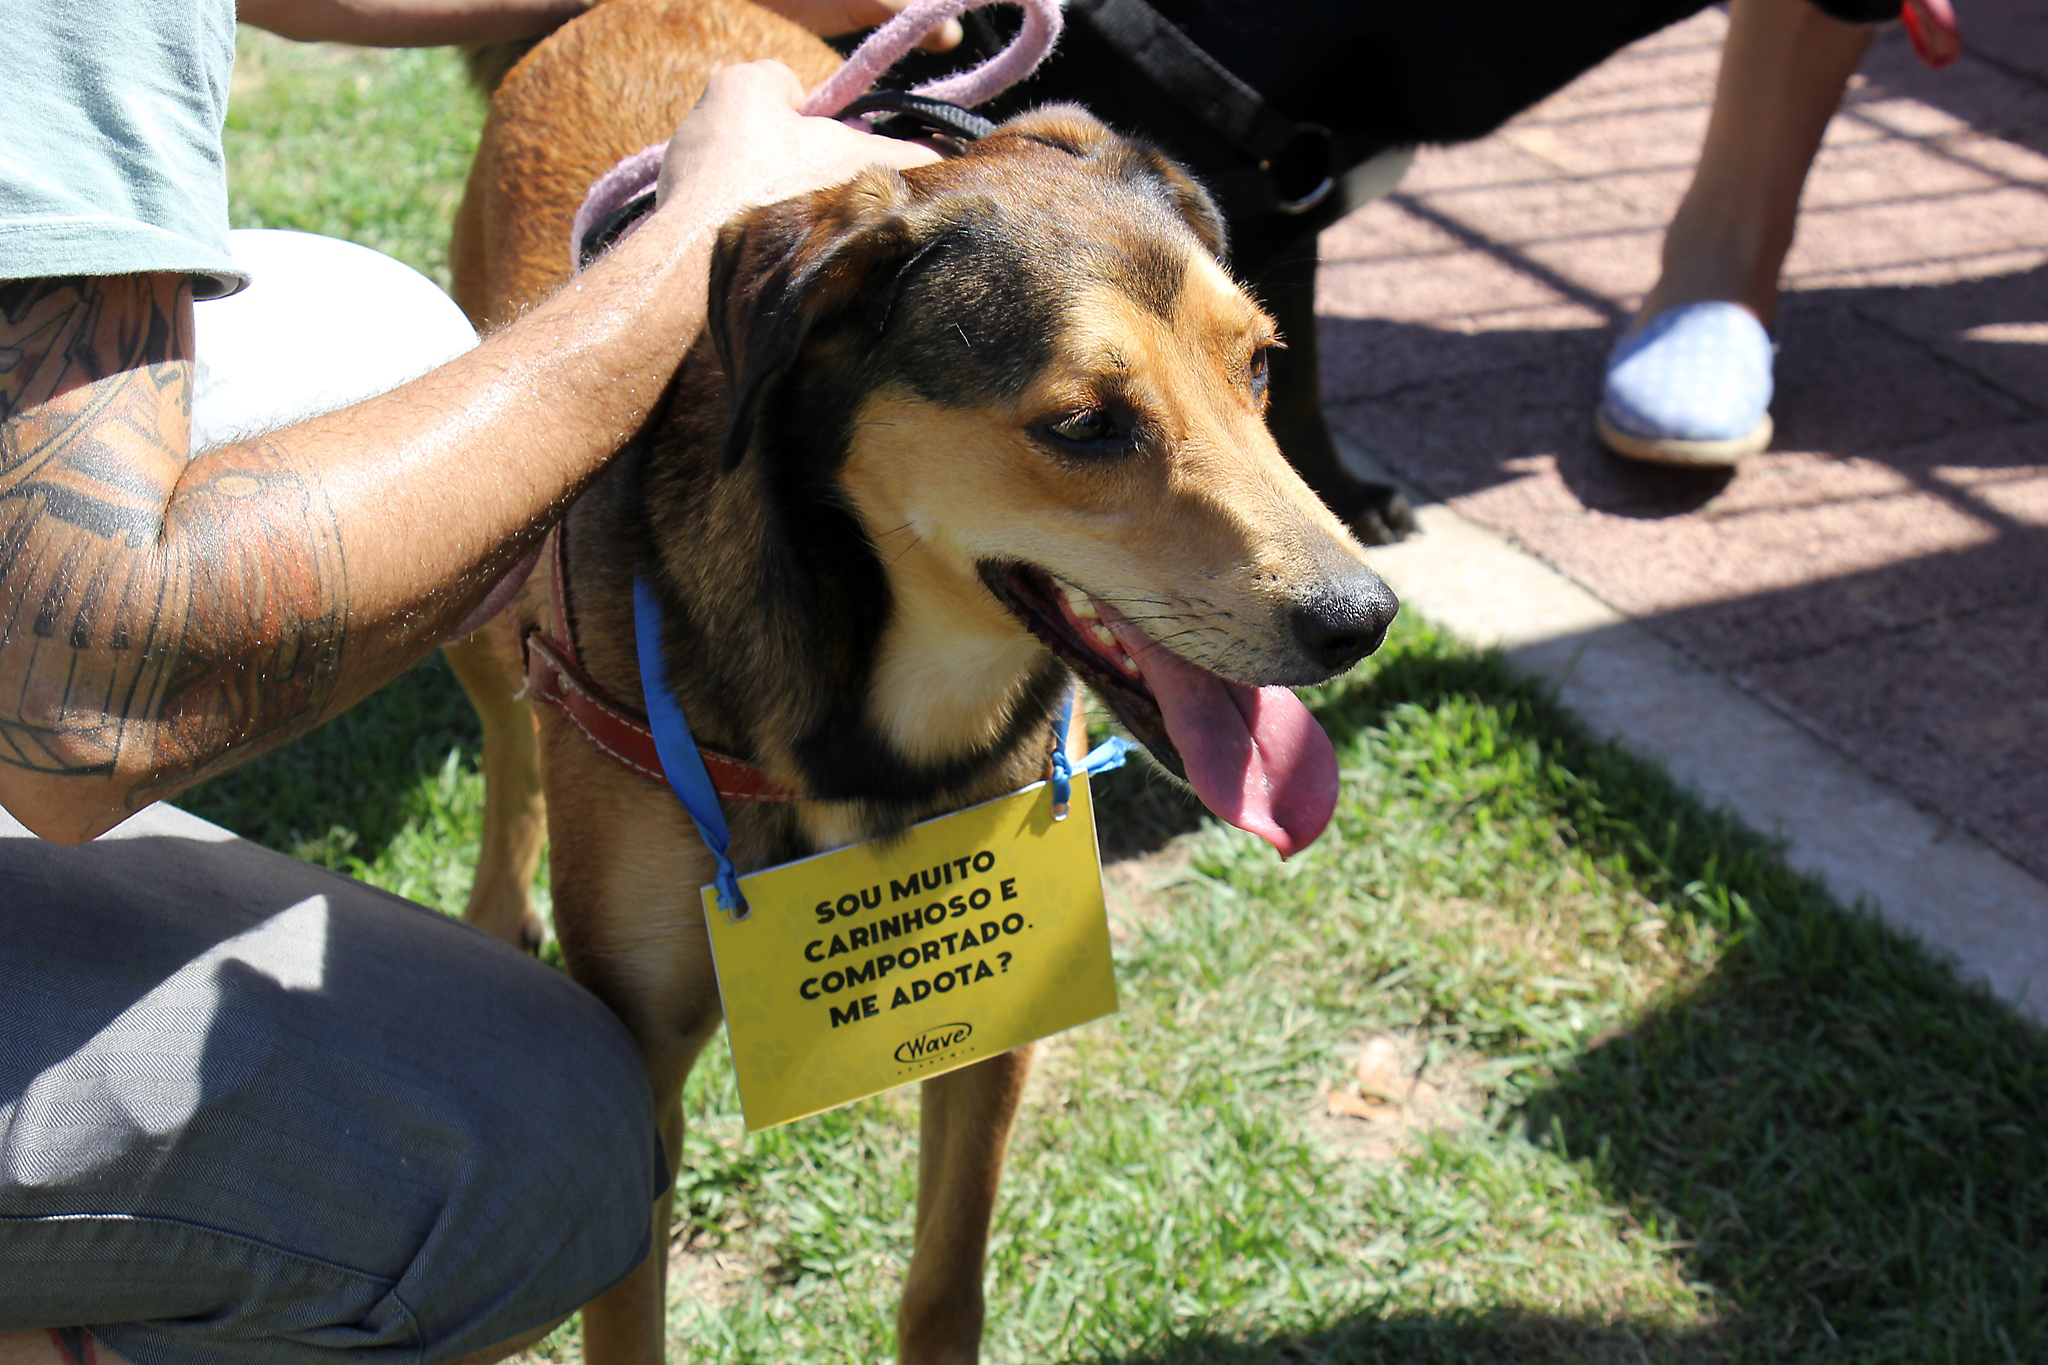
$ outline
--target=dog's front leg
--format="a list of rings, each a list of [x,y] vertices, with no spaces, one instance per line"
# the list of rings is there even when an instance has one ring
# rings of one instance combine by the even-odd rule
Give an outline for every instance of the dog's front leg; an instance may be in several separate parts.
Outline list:
[[[583,1307],[582,1340],[584,1358],[596,1365],[662,1365],[666,1335],[666,1278],[669,1240],[673,1211],[673,1189],[656,1199],[651,1212],[652,1236],[647,1257],[620,1283]],[[665,1151],[674,1152],[680,1149],[682,1114],[679,1094],[662,1112],[661,1129]]]
[[[651,1212],[652,1233],[648,1256],[629,1276],[583,1308],[583,1357],[593,1365],[662,1365],[666,1335],[666,1281],[674,1200],[672,1187],[655,1200]],[[710,1034],[708,1028],[703,1034],[647,1049],[662,1144],[672,1170],[678,1167],[684,1131],[681,1091],[698,1053]]]
[[[902,1365],[969,1365],[977,1361],[985,1308],[982,1282],[989,1225],[1008,1141],[1030,1065],[1032,1050],[1029,1045],[922,1083],[920,1175],[914,1253],[898,1315],[898,1357]]]
[[[543,766],[547,774],[556,926],[570,973],[618,1015],[641,1049],[662,1144],[672,1171],[680,1167],[684,1126],[681,1097],[687,1077],[722,1018],[706,924],[694,890],[713,876],[712,863],[678,802],[591,747],[558,712],[542,713]],[[649,1210],[652,1237],[648,1256],[626,1278],[583,1309],[584,1358],[591,1365],[656,1365],[663,1359],[671,1195],[664,1191]]]

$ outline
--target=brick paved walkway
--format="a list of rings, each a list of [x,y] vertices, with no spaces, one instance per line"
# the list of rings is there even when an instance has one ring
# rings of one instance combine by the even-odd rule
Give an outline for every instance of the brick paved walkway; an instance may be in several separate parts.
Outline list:
[[[1424,152],[1397,193],[1326,233],[1319,294],[1332,422],[1391,468],[1562,569],[1612,605],[1785,712],[1878,777],[2048,879],[2048,9],[2015,0],[1979,0],[1961,10],[1970,55],[1945,73],[1924,71],[1896,30],[1879,37],[1810,177],[1780,320],[1776,441],[1731,477],[1639,467],[1603,453],[1590,432],[1605,349],[1654,278],[1662,230],[1687,182],[1704,126],[1726,17],[1714,10],[1643,42],[1479,144]]]

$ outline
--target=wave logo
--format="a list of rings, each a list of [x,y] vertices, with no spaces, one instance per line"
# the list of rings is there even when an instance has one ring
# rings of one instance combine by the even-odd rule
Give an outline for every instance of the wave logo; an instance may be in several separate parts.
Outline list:
[[[973,1026],[966,1022],[955,1022],[933,1026],[898,1045],[893,1054],[898,1062],[908,1064],[929,1059],[959,1046],[971,1036]]]

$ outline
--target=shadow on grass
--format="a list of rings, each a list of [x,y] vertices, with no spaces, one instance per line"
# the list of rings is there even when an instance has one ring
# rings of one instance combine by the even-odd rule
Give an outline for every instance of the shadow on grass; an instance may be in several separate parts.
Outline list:
[[[1157,851],[1173,839],[1201,827],[1206,811],[1189,789],[1165,773],[1141,751],[1131,754],[1124,767],[1092,780],[1100,857],[1105,864]]]
[[[1554,758],[1553,803],[1576,837],[1597,855],[1622,857],[1651,897],[1711,923],[1728,946],[1703,984],[1654,1006],[1633,1029],[1557,1059],[1508,1120],[1587,1169],[1609,1197],[1662,1237],[1719,1304],[1717,1324],[1696,1333],[1640,1337],[1603,1325],[1514,1317],[1350,1321],[1317,1336],[1260,1343],[1188,1340],[1142,1360],[1360,1360],[1847,1359],[1860,1362],[2048,1360],[2048,1037],[1871,916],[1841,908],[1815,883],[1784,868],[1773,845],[1684,794],[1657,768],[1585,735],[1540,687],[1515,677],[1498,658],[1406,650],[1319,707],[1319,716],[1338,744],[1406,702],[1429,707],[1460,693],[1503,707],[1513,728]]]
[[[1097,1359],[1090,1365],[1248,1365],[1285,1362],[1289,1365],[1540,1365],[1638,1365],[1717,1360],[1725,1357],[1705,1332],[1661,1330],[1638,1331],[1613,1325],[1518,1312],[1450,1313],[1439,1315],[1357,1316],[1318,1330],[1259,1338],[1197,1334],[1156,1349]]]
[[[2048,1074],[2048,1046],[1994,1003],[1960,989],[1915,949],[1871,922],[1842,914],[1766,914],[1703,989],[1650,1014],[1638,1027],[1565,1062],[1524,1111],[1530,1130],[1589,1169],[1610,1198],[1677,1230],[1689,1278],[1711,1285],[1734,1311],[1714,1337],[1745,1358],[1806,1357],[1838,1349],[1855,1361],[2048,1360],[2048,1261],[2042,1247],[2048,1153],[2039,1108]]]
[[[263,845],[348,872],[352,861],[373,862],[410,821],[420,817],[424,782],[442,771],[453,752],[461,763],[474,763],[482,739],[478,721],[459,685],[438,651],[398,679],[327,725],[275,752],[182,794],[174,803]]]

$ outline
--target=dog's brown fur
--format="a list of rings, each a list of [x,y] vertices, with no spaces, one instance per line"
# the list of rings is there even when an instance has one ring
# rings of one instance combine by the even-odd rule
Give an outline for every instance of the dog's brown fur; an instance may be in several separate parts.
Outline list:
[[[662,600],[669,679],[704,744],[750,758],[806,799],[787,805],[729,805],[735,860],[745,869],[904,829],[911,822],[1025,785],[1045,771],[1066,671],[1018,616],[1019,595],[1052,575],[1123,611],[1186,658],[1245,683],[1311,683],[1350,663],[1302,646],[1301,617],[1375,619],[1352,658],[1376,641],[1392,605],[1348,535],[1281,459],[1262,423],[1261,355],[1272,325],[1220,266],[1220,226],[1204,194],[1170,163],[1066,107],[1017,119],[962,157],[904,174],[872,171],[847,186],[753,212],[725,229],[713,267],[710,323],[643,449],[623,457],[571,512],[572,604],[588,671],[617,697],[638,697],[629,582],[644,571]],[[681,806],[664,790],[602,756],[558,713],[532,719],[514,696],[518,632],[553,628],[543,572],[504,624],[449,651],[486,724],[487,831],[470,919],[511,941],[535,941],[524,890],[539,852],[544,772],[557,928],[570,970],[626,1020],[648,1061],[668,1152],[680,1151],[680,1088],[721,1015],[696,893],[712,867]],[[500,323],[565,279],[568,224],[587,186],[618,159],[672,130],[718,65],[773,55],[814,84],[837,60],[820,42],[745,0],[611,0],[545,41],[499,88],[456,229],[456,295],[480,325]],[[973,1361],[979,1349],[984,1242],[1006,1144],[1029,1063],[1026,1049],[926,1082],[916,1247],[898,1319],[904,1361]],[[585,1351],[599,1365],[660,1359],[667,1201],[660,1201],[648,1264],[585,1310]],[[1113,412],[1130,439],[1076,444],[1049,432],[1066,414]]]

